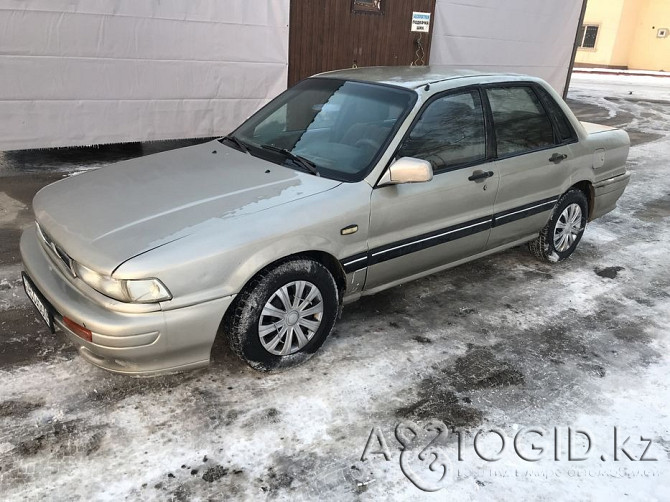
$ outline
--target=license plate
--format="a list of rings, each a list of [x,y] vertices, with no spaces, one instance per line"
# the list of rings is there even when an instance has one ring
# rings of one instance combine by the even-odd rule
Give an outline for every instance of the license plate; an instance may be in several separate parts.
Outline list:
[[[22,272],[23,285],[27,296],[32,302],[41,316],[44,320],[52,333],[54,333],[53,309],[48,302],[38,291],[28,276]]]

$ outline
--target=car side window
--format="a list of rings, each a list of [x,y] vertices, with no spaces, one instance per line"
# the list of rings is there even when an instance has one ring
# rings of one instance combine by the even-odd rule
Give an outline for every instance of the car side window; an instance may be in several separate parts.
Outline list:
[[[537,90],[540,94],[547,111],[552,118],[556,127],[556,134],[558,142],[563,143],[569,142],[576,139],[576,134],[564,112],[550,94],[544,88],[538,87]]]
[[[493,88],[486,89],[493,116],[493,123],[496,139],[497,153],[499,157],[513,155],[549,147],[555,144],[554,133],[550,119],[532,88],[528,86],[513,86],[515,87]]]
[[[400,148],[399,155],[423,159],[431,162],[435,171],[483,160],[486,156],[486,138],[483,108],[479,92],[475,90],[456,94],[452,94],[436,99],[427,105]]]

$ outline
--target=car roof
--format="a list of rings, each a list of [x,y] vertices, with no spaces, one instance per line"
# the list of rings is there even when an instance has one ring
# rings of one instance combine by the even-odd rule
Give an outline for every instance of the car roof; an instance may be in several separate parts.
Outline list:
[[[502,73],[483,70],[464,68],[457,68],[446,66],[430,65],[426,66],[387,66],[354,68],[321,73],[313,77],[321,77],[368,82],[380,83],[414,89],[433,83],[457,79],[471,79],[483,77],[500,77],[504,76],[513,77],[519,77],[519,74],[509,73]]]

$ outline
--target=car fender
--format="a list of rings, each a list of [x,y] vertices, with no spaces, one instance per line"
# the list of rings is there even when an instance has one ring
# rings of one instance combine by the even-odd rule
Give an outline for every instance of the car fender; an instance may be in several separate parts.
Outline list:
[[[126,279],[156,277],[164,283],[173,295],[173,299],[161,305],[164,310],[178,308],[232,295],[237,294],[252,277],[265,267],[288,256],[308,252],[326,253],[338,260],[367,250],[367,241],[371,187],[363,181],[358,183],[344,184],[330,191],[301,199],[267,211],[223,220],[215,218],[202,225],[189,236],[128,260],[115,269],[114,277]],[[356,232],[344,235],[342,230],[353,225],[358,228]]]

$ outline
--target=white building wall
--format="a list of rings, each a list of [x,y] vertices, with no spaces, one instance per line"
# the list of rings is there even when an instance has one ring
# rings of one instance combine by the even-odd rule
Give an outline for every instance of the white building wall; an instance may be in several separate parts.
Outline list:
[[[560,93],[564,91],[583,0],[436,0],[436,6],[431,48],[430,63],[460,67],[480,68],[485,70],[510,72],[530,74],[545,79]]]
[[[0,0],[0,150],[35,148],[212,136],[226,133],[287,86],[289,0]]]

